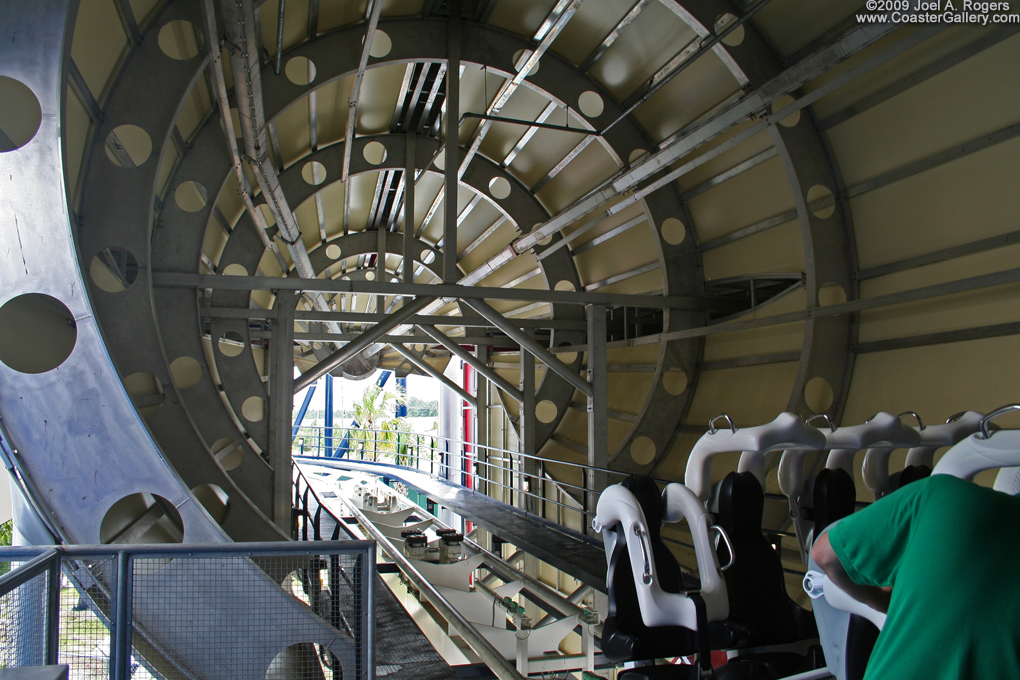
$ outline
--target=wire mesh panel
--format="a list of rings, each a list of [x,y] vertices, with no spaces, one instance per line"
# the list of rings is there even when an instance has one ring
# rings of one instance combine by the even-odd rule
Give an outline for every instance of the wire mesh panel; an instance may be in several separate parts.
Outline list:
[[[132,560],[133,645],[143,664],[154,674],[169,678],[183,677],[308,680],[369,678],[367,650],[371,635],[367,625],[367,553],[322,553],[301,555],[259,554],[248,556],[200,555],[136,558]]]
[[[0,596],[0,668],[11,668],[46,664],[48,573],[43,572]],[[0,561],[0,573],[7,573],[19,567],[20,561]]]
[[[63,564],[63,576],[60,592],[59,648],[58,661],[69,666],[69,675],[72,680],[98,680],[110,677],[111,633],[111,600],[109,586],[113,581],[114,560],[100,559],[65,560]],[[135,672],[132,678],[147,678],[146,674],[134,664]]]
[[[100,678],[254,680],[374,680],[373,624],[369,616],[373,600],[374,545],[366,541],[322,542],[310,547],[293,543],[236,544],[229,546],[122,546],[116,553],[63,546],[43,555],[41,549],[17,548],[0,551],[0,669],[57,662],[69,665],[71,679],[91,680]],[[5,577],[4,573],[21,567],[28,558],[37,563]]]

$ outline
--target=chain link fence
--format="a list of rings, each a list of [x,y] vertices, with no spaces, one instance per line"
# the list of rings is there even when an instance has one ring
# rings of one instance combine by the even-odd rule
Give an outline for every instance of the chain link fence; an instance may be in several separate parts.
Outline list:
[[[375,544],[363,541],[340,542],[237,544],[221,546],[125,546],[109,552],[83,548],[0,548],[0,669],[60,662],[69,665],[71,679],[163,679],[372,680],[375,674],[372,610]]]

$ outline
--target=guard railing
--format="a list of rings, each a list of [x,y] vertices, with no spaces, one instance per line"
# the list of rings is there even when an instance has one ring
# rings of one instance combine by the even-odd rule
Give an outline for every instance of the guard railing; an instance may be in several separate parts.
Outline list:
[[[311,677],[353,680],[375,680],[373,625],[375,542],[347,540],[318,542],[239,543],[215,545],[175,545],[0,547],[0,668],[69,664],[71,678],[216,678]],[[230,617],[228,611],[209,616],[213,601],[239,604],[240,598],[254,599],[264,617]],[[217,628],[220,619],[229,621],[229,631]],[[186,648],[190,658],[184,659],[176,651]]]

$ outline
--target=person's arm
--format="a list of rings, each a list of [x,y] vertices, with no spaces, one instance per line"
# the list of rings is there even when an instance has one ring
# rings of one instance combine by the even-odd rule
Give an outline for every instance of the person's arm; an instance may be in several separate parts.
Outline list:
[[[830,543],[827,531],[821,535],[815,542],[812,548],[811,557],[830,580],[844,590],[847,594],[881,612],[886,613],[888,609],[891,591],[891,587],[883,587],[860,585],[852,580],[837,556]]]

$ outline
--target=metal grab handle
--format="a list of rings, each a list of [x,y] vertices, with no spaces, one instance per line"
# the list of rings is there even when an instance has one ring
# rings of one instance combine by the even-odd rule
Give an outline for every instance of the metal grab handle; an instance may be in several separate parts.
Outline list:
[[[897,418],[901,418],[906,415],[910,415],[913,416],[918,424],[918,430],[924,430],[926,426],[924,424],[919,414],[913,411],[905,411],[898,414]]]
[[[835,432],[836,427],[833,421],[828,414],[823,413],[812,416],[805,421],[805,424],[809,425],[815,420],[820,418],[825,420],[829,427],[831,431]]]
[[[980,433],[979,437],[982,439],[987,439],[991,437],[988,427],[990,421],[999,416],[1008,412],[1016,410],[1020,410],[1020,404],[1010,404],[999,408],[986,415],[982,420],[980,424]]]
[[[713,417],[709,422],[711,434],[716,434],[718,430],[716,429],[715,425],[715,421],[720,418],[724,418],[728,424],[731,430],[731,432],[735,434],[737,430],[732,420],[728,414],[724,413],[720,413]]]
[[[651,548],[648,544],[648,535],[639,524],[635,524],[632,529],[639,540],[643,562],[642,582],[649,585],[652,581],[652,575],[650,558]]]
[[[950,416],[945,422],[947,424],[951,423],[962,418],[968,411],[962,411],[957,413]]]
[[[720,567],[720,571],[724,572],[733,566],[735,559],[735,554],[733,546],[729,537],[725,530],[720,525],[712,525],[708,528],[710,532],[714,530],[716,531],[725,544],[730,558],[726,565]]]

